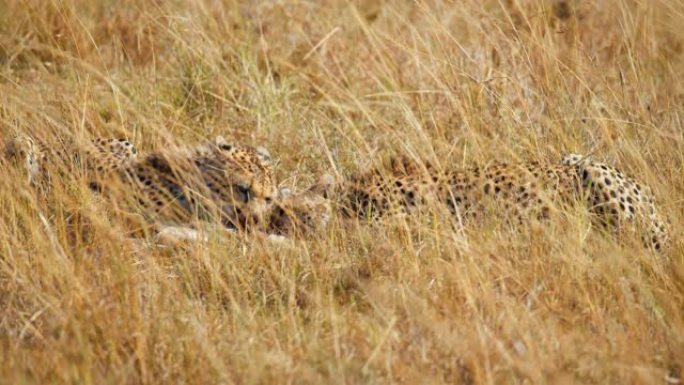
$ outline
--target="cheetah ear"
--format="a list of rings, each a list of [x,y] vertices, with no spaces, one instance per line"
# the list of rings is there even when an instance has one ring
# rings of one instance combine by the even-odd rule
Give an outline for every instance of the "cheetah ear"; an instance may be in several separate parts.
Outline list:
[[[255,150],[260,160],[266,163],[270,164],[272,163],[272,159],[270,153],[263,147],[257,147]]]
[[[222,150],[230,151],[231,150],[235,147],[234,144],[226,140],[223,136],[219,135],[215,137],[215,145]]]
[[[573,153],[569,153],[562,158],[561,163],[563,165],[568,166],[581,165],[588,161],[590,161],[589,155],[582,155]]]

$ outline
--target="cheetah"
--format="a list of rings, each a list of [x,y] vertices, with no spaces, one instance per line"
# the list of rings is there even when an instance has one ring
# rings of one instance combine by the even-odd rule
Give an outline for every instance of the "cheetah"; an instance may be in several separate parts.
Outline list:
[[[369,219],[376,221],[383,218],[410,215],[437,204],[446,209],[461,224],[483,219],[493,204],[495,213],[511,223],[519,223],[530,219],[545,220],[557,205],[581,202],[602,224],[616,231],[628,223],[647,226],[643,238],[646,247],[659,252],[670,244],[665,222],[657,211],[650,189],[613,168],[575,154],[564,157],[560,164],[535,162],[512,163],[494,163],[479,167],[440,169],[429,163],[416,162],[406,157],[395,157],[390,160],[389,164],[353,174],[344,180],[318,184],[317,189],[323,197],[335,200],[343,217]]]
[[[279,191],[274,179],[272,159],[266,149],[231,143],[220,136],[213,141],[206,141],[197,145],[139,155],[134,145],[130,141],[115,139],[95,139],[78,146],[73,142],[50,146],[29,136],[17,136],[6,143],[4,154],[6,159],[25,169],[30,185],[49,188],[53,170],[71,172],[76,167],[84,171],[87,184],[125,217],[138,216],[143,221],[136,221],[140,229],[154,228],[161,229],[191,227],[194,221],[216,219],[228,230],[257,229],[262,218],[266,217]],[[182,230],[165,232],[175,234],[185,234]],[[54,167],[61,163],[64,167]]]

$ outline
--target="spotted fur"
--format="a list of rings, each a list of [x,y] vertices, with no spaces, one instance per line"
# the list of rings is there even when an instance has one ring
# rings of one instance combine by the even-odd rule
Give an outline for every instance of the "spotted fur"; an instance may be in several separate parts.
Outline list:
[[[402,157],[392,159],[388,165],[353,174],[349,178],[332,184],[322,189],[322,195],[336,200],[344,216],[377,220],[385,217],[404,216],[442,205],[461,223],[476,221],[486,215],[493,213],[512,223],[518,223],[532,219],[545,220],[559,204],[583,202],[602,225],[609,225],[611,229],[617,230],[629,223],[641,228],[641,222],[646,223],[646,231],[643,238],[646,245],[659,252],[670,243],[665,223],[657,212],[651,190],[615,169],[576,155],[569,155],[559,164],[534,162],[509,164],[495,163],[480,167],[445,169],[439,169],[428,163],[424,164]]]
[[[58,174],[65,171],[74,172],[78,169],[85,173],[90,180],[92,187],[97,187],[101,179],[123,168],[137,158],[137,150],[131,142],[125,139],[107,138],[98,138],[91,141],[86,140],[82,141],[71,140],[47,142],[27,135],[17,135],[8,141],[5,145],[3,154],[6,159],[25,168],[28,182],[47,190],[50,186],[50,180],[54,173]]]
[[[563,158],[562,164],[576,171],[581,177],[581,185],[584,197],[590,210],[598,215],[604,224],[615,231],[622,229],[629,223],[635,224],[639,227],[644,229],[641,234],[644,242],[656,251],[669,246],[669,232],[666,222],[656,208],[655,199],[649,186],[643,185],[615,168],[581,155],[575,154],[569,154]]]

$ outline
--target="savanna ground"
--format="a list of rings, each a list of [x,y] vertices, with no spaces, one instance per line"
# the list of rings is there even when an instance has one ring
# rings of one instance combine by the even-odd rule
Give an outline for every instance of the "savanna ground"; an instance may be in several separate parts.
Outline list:
[[[3,138],[20,131],[51,138],[83,135],[130,138],[144,151],[220,135],[267,148],[278,160],[278,178],[285,186],[309,186],[323,171],[344,175],[400,153],[450,166],[485,164],[492,159],[557,161],[563,152],[590,153],[651,185],[661,206],[671,219],[675,243],[663,257],[651,254],[627,236],[621,243],[592,227],[587,214],[579,209],[541,227],[514,229],[495,221],[459,231],[437,214],[375,226],[335,219],[322,236],[301,239],[289,246],[268,243],[249,235],[229,237],[217,232],[207,244],[174,248],[134,247],[124,239],[125,226],[92,194],[78,174],[61,176],[42,204],[19,171],[3,164],[0,185],[0,383],[198,383],[443,383],[482,384],[521,383],[681,383],[684,369],[684,256],[681,240],[684,184],[684,2],[671,0],[541,1],[524,0],[404,1],[183,1],[7,0],[0,3],[0,132]]]

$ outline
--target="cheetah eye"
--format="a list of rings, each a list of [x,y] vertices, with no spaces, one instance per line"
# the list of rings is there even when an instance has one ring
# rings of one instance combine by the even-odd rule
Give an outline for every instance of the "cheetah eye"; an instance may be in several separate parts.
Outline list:
[[[229,144],[225,143],[224,144],[220,144],[219,147],[221,150],[228,151],[232,150],[233,146]]]
[[[239,193],[245,202],[249,201],[251,198],[251,190],[249,186],[243,185],[242,184],[236,186]]]
[[[272,202],[272,198],[270,197],[266,197],[265,200],[265,202],[270,204]]]

